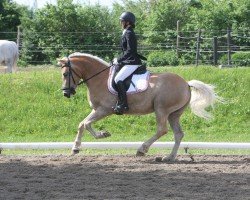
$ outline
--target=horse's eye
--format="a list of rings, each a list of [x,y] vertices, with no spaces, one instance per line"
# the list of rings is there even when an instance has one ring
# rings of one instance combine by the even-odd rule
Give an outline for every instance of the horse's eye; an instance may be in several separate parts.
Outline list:
[[[64,75],[62,76],[67,77],[68,76],[68,72],[66,72],[62,74]]]

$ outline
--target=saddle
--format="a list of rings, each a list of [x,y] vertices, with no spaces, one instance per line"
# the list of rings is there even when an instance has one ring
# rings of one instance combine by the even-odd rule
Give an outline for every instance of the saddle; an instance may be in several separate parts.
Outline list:
[[[136,69],[131,75],[124,80],[125,84],[125,89],[126,87],[127,94],[132,94],[141,92],[146,90],[148,86],[149,78],[150,74],[149,71],[146,70],[146,66],[144,65],[142,65]],[[108,88],[111,93],[116,95],[118,94],[117,92],[116,85],[114,79],[116,75],[119,71],[121,68],[118,66],[114,65],[110,68],[110,72],[108,82]]]

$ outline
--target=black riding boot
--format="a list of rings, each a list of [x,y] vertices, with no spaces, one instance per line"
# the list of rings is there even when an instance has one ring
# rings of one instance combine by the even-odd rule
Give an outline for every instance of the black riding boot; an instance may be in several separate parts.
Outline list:
[[[122,115],[124,111],[128,111],[129,109],[127,102],[127,99],[125,86],[123,82],[124,81],[118,81],[118,83],[116,84],[118,92],[118,100],[116,105],[114,109],[115,113],[119,115]]]

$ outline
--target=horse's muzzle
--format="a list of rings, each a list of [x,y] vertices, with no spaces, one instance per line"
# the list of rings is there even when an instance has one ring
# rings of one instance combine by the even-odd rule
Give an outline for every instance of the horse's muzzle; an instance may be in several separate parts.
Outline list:
[[[62,88],[63,94],[65,97],[69,98],[72,96],[70,95],[74,95],[76,92],[74,88]]]

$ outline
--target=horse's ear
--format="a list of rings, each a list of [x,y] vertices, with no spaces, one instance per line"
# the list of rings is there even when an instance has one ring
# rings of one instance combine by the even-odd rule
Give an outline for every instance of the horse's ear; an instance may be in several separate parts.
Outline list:
[[[67,62],[65,58],[58,58],[57,61],[57,65],[61,66],[61,67],[67,63],[65,62]]]

